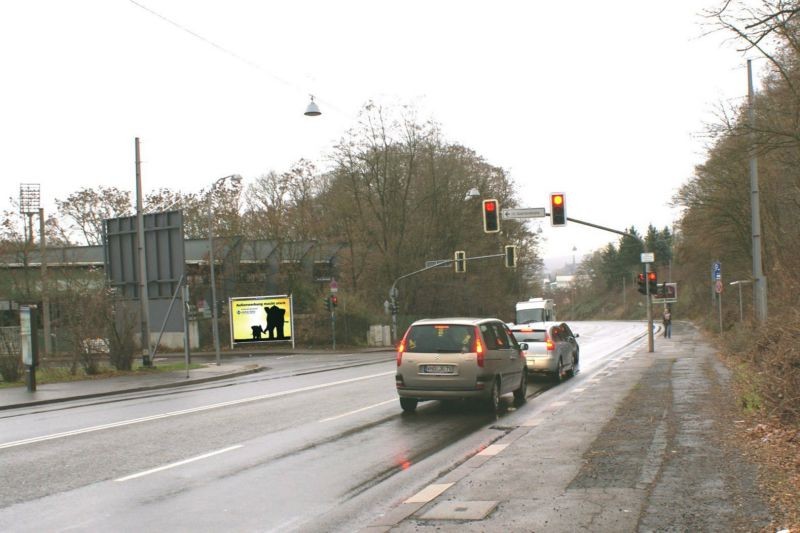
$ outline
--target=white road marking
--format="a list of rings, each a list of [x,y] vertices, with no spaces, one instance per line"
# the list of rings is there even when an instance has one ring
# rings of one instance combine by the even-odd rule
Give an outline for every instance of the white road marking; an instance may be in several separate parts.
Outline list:
[[[402,503],[428,503],[437,497],[454,484],[455,483],[446,483],[444,484],[431,484],[413,496],[412,496]]]
[[[229,401],[144,417],[84,428],[4,443],[0,444],[0,449],[8,448],[71,436],[145,422],[204,411],[267,399],[275,398],[308,391],[331,387],[343,384],[395,374],[396,370],[391,371],[311,386],[236,400]]]
[[[395,398],[390,400],[385,401],[365,407],[348,412],[335,416],[319,420],[319,422],[326,422],[334,420],[348,416],[354,414],[368,410],[373,408],[397,401],[397,399]]]
[[[506,448],[509,444],[494,444],[489,446],[477,454],[479,456],[492,456],[496,455]]]
[[[155,468],[120,478],[114,480],[117,482],[122,482],[141,477],[176,467],[224,453],[243,447],[243,445],[236,445],[226,448],[211,452],[205,454]]]

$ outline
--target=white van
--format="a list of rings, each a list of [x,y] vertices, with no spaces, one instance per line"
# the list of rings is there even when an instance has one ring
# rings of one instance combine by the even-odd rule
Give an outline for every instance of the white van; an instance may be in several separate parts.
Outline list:
[[[515,324],[526,324],[556,321],[555,304],[553,299],[537,298],[532,298],[526,301],[516,303],[516,313]]]

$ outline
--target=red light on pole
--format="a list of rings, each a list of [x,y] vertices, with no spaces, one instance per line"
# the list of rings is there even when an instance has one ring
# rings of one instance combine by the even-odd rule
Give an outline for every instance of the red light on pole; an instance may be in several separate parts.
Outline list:
[[[489,233],[495,233],[500,231],[499,224],[499,205],[497,199],[487,199],[483,201],[483,216],[484,232]]]

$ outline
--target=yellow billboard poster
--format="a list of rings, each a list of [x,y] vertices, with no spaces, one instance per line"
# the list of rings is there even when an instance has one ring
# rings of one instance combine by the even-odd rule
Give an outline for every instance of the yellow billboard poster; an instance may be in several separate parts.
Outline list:
[[[232,348],[238,344],[265,342],[291,342],[294,349],[293,324],[293,308],[291,295],[247,297],[230,298],[229,302]]]

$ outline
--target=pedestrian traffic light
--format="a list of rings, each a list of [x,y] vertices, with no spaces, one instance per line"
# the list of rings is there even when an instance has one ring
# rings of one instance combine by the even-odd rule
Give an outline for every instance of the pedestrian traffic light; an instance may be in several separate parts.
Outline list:
[[[495,233],[499,232],[499,202],[495,199],[486,199],[482,201],[483,209],[483,216],[484,232],[489,233]]]
[[[550,193],[550,204],[551,226],[565,226],[567,221],[565,203],[565,193]]]
[[[332,306],[331,297],[326,297],[324,299],[326,310],[330,311],[332,310]]]
[[[649,293],[652,295],[656,295],[658,286],[657,281],[657,275],[655,271],[651,271],[647,273],[647,277],[649,286]]]
[[[335,295],[331,295],[330,298],[330,303],[333,308],[337,307],[338,303],[338,297]]]
[[[456,251],[454,257],[454,271],[457,273],[466,273],[466,257],[464,251]]]
[[[638,285],[638,291],[642,294],[646,294],[647,290],[645,284],[645,275],[644,273],[640,273],[639,272],[637,281]]]
[[[517,254],[517,249],[516,245],[505,245],[505,268],[516,268]]]

